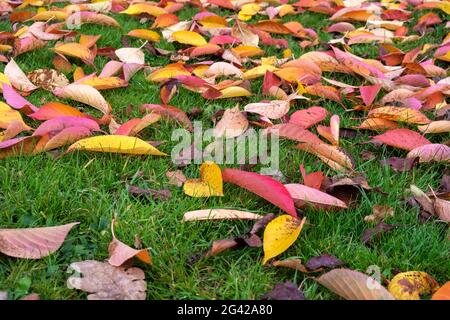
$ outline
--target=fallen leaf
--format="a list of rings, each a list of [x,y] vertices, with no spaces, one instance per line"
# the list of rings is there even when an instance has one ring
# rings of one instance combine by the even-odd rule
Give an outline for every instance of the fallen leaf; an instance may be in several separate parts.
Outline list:
[[[419,162],[419,158],[417,157],[403,158],[393,157],[385,159],[379,161],[383,165],[390,166],[394,171],[399,172],[403,172],[412,170]]]
[[[181,187],[186,180],[186,178],[182,171],[181,170],[177,170],[175,171],[168,171],[166,172],[166,176],[169,180],[169,184],[174,185],[178,187]]]
[[[165,156],[166,154],[158,150],[151,145],[138,138],[118,135],[107,135],[103,136],[99,136],[87,138],[77,141],[68,148],[68,152],[79,150],[94,152],[103,152],[127,154],[138,155],[150,155]]]
[[[37,69],[27,74],[28,77],[33,84],[44,89],[48,91],[52,91],[56,88],[65,86],[69,84],[69,82],[65,75],[53,69]]]
[[[61,247],[70,230],[79,223],[75,221],[75,223],[52,227],[12,229],[0,229],[0,252],[4,254],[12,257],[30,259],[39,259],[55,252]]]
[[[448,281],[442,286],[433,294],[432,299],[433,300],[450,300],[450,281]]]
[[[380,238],[382,234],[390,231],[397,227],[397,225],[391,225],[383,222],[379,222],[376,226],[372,228],[366,229],[361,237],[361,241],[366,245],[371,245],[373,240],[377,238]]]
[[[145,197],[143,198],[151,197],[154,201],[159,200],[163,201],[168,199],[172,196],[170,190],[166,189],[160,190],[149,189],[139,188],[140,187],[130,185],[128,188],[128,192],[132,195],[138,197]]]
[[[364,217],[364,221],[367,222],[375,222],[382,221],[389,217],[393,217],[394,215],[394,211],[391,207],[383,205],[376,205],[372,206],[372,214]]]
[[[145,300],[146,296],[147,285],[145,281],[145,274],[140,268],[128,268],[128,269],[112,266],[108,263],[91,260],[70,263],[69,270],[75,270],[77,274],[69,277],[67,283],[70,287],[90,293],[87,298],[90,300]]]
[[[152,259],[149,253],[148,249],[142,249],[138,250],[130,247],[116,238],[114,231],[115,220],[113,219],[111,223],[111,228],[112,238],[113,238],[108,247],[109,257],[108,261],[110,265],[118,267],[123,265],[126,262],[134,257],[138,258],[138,259],[147,264],[152,265]]]
[[[347,300],[394,300],[394,297],[382,286],[373,278],[366,275],[366,274],[353,270],[341,268],[342,269],[334,269],[324,274],[315,280],[339,296]]]
[[[234,169],[227,168],[222,171],[223,182],[225,182],[234,184],[251,192],[265,199],[289,214],[295,218],[297,215],[293,200],[285,186],[273,178],[256,173]]]
[[[426,145],[431,144],[431,142],[418,133],[414,131],[407,129],[401,128],[403,129],[395,129],[389,130],[382,134],[372,137],[372,142],[385,144],[389,146],[410,151],[418,147]]]
[[[209,161],[205,161],[200,167],[200,179],[193,179],[187,180],[184,184],[183,189],[184,193],[192,197],[202,197],[219,196],[223,196],[223,179],[221,170],[219,166],[213,162]]]
[[[290,281],[287,281],[283,283],[277,283],[271,291],[263,295],[262,299],[265,300],[306,300],[304,294],[299,290],[295,284]]]
[[[214,136],[219,137],[232,138],[237,137],[244,133],[247,129],[249,125],[247,118],[243,115],[239,109],[239,105],[235,107],[230,109],[226,109],[220,121],[219,121],[214,129]]]
[[[397,274],[390,282],[388,288],[389,292],[393,295],[395,299],[400,300],[420,300],[420,296],[424,294],[430,294],[434,292],[439,286],[438,284],[431,276],[424,272],[416,271],[410,271],[408,272],[402,272]]]
[[[98,90],[88,85],[80,84],[70,84],[70,85],[53,90],[53,93],[58,97],[66,99],[70,99],[89,105],[106,114],[110,113],[112,111],[111,107]]]
[[[309,259],[305,265],[307,269],[312,270],[312,271],[324,268],[328,268],[332,269],[343,266],[345,263],[333,256],[326,254],[322,254],[322,255],[314,257]]]
[[[9,63],[5,66],[4,73],[10,82],[17,90],[25,92],[29,92],[37,89],[38,87],[33,84],[27,77],[14,60],[15,59],[11,59]]]
[[[419,146],[413,149],[407,154],[407,158],[418,158],[420,163],[435,161],[438,162],[450,162],[450,147],[446,145],[442,144],[427,144],[425,145]]]
[[[183,222],[189,221],[210,220],[228,220],[232,219],[245,220],[258,220],[262,218],[262,216],[254,213],[244,211],[227,209],[203,209],[205,210],[200,210],[185,212],[183,218]]]
[[[299,184],[286,184],[285,186],[288,191],[294,200],[297,207],[307,207],[308,204],[318,208],[327,208],[332,207],[347,208],[347,205],[342,201],[334,197],[314,188],[309,187],[305,185]]]
[[[115,53],[119,60],[125,63],[130,64],[141,64],[141,65],[145,64],[145,56],[143,52],[140,48],[122,48],[116,50]]]
[[[264,233],[263,246],[264,252],[263,265],[267,263],[267,261],[277,256],[287,250],[297,239],[301,231],[306,220],[306,218],[299,220],[298,218],[287,215],[281,215],[270,222],[266,227]]]

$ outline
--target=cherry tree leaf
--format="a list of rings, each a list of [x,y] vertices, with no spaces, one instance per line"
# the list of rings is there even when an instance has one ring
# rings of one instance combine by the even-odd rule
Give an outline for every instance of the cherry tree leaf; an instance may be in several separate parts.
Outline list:
[[[394,297],[382,286],[374,279],[358,271],[343,268],[341,269],[334,269],[324,274],[316,279],[319,283],[346,300],[394,300]]]
[[[290,194],[283,184],[273,178],[256,173],[234,169],[227,168],[222,171],[223,182],[225,182],[234,184],[254,193],[270,202],[295,218],[297,215],[293,200]]]
[[[74,223],[52,227],[51,227],[16,229],[0,229],[0,252],[4,254],[12,257],[30,259],[38,259],[50,255],[59,249],[63,243],[69,232],[73,227],[80,223],[76,222]]]

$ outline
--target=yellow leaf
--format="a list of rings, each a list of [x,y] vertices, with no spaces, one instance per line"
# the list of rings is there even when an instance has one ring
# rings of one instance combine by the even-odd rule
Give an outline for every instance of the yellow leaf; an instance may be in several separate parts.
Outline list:
[[[424,294],[430,294],[434,292],[438,289],[439,285],[431,276],[424,272],[416,271],[411,271],[407,272],[403,272],[398,274],[393,278],[389,284],[388,289],[391,294],[398,300],[420,300],[420,296]]]
[[[170,65],[160,69],[156,70],[149,75],[147,76],[147,80],[157,82],[163,81],[176,76],[181,75],[191,75],[191,73],[184,68],[181,64],[176,64],[174,65]]]
[[[10,123],[17,121],[21,123],[27,128],[29,128],[24,122],[20,113],[20,112],[17,111],[13,109],[6,104],[0,101],[0,128],[5,129],[7,129]]]
[[[148,143],[138,138],[119,135],[106,135],[102,136],[98,136],[86,138],[78,141],[73,144],[68,148],[68,152],[78,150],[82,150],[96,152],[102,152],[126,154],[143,155],[150,155],[165,156],[166,154],[160,151]]]
[[[0,52],[7,52],[11,50],[12,48],[12,46],[8,45],[6,45],[0,44]]]
[[[246,15],[241,12],[239,12],[238,15],[238,19],[242,21],[247,21],[251,19],[253,17],[250,15]]]
[[[126,35],[133,37],[144,39],[149,41],[153,41],[156,42],[160,40],[160,35],[156,32],[151,30],[143,29],[136,29],[131,31]]]
[[[387,107],[382,107],[374,109],[368,113],[368,118],[377,118],[399,122],[404,122],[416,124],[427,124],[431,122],[426,116],[419,111],[414,109],[403,107],[385,106]]]
[[[7,84],[7,85],[11,86],[11,84],[8,78],[1,72],[0,73],[0,93],[4,92],[2,90],[3,83]]]
[[[44,11],[38,13],[29,20],[38,21],[46,21],[52,19],[61,20],[67,20],[65,19],[69,16],[68,13],[67,13],[63,11]]]
[[[114,89],[116,88],[123,87],[127,86],[127,82],[124,80],[120,78],[116,77],[105,77],[101,78],[97,77],[91,77],[79,83],[91,86],[98,90]]]
[[[277,256],[285,251],[295,242],[299,235],[306,220],[304,217],[301,221],[298,219],[289,215],[281,215],[270,222],[265,229],[263,239],[263,246],[264,254],[263,265],[267,263],[267,261]]]
[[[183,187],[184,193],[192,197],[202,197],[219,196],[223,196],[223,183],[221,170],[219,166],[213,162],[207,161],[201,165],[200,170],[200,179],[191,179],[186,181]]]
[[[74,57],[81,59],[85,61],[92,61],[93,59],[93,55],[91,51],[85,46],[78,43],[66,43],[52,49],[54,51],[59,54]]]
[[[126,10],[119,12],[125,14],[134,15],[144,13],[157,17],[160,15],[168,13],[166,10],[157,6],[146,3],[136,3],[138,4],[133,4],[129,6]]]
[[[221,98],[225,98],[240,97],[249,96],[252,94],[247,89],[237,86],[232,86],[221,90],[222,96],[218,97]]]
[[[439,2],[437,6],[437,8],[438,8],[445,12],[446,14],[450,14],[450,2],[448,1],[442,1],[444,2]]]
[[[207,28],[223,28],[227,27],[227,23],[226,19],[220,16],[216,16],[214,15],[212,16],[207,16],[198,21],[198,23]]]
[[[265,54],[264,53],[264,51],[258,47],[245,45],[242,45],[231,49],[232,52],[236,55],[240,57],[251,57],[261,55]]]
[[[241,8],[240,14],[241,12],[242,14],[252,16],[257,14],[261,8],[260,6],[254,3],[247,3],[249,4],[244,4]]]
[[[258,66],[249,70],[244,73],[244,77],[243,77],[245,80],[257,78],[265,75],[267,70],[272,72],[277,70],[279,69],[271,65],[265,64],[267,65],[264,65]]]
[[[172,34],[172,39],[180,43],[195,46],[203,46],[207,44],[207,41],[199,34],[195,32],[191,31],[177,31],[173,33]]]

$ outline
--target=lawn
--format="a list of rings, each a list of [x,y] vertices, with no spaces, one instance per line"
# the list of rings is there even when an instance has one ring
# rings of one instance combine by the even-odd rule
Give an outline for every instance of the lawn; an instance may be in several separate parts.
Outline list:
[[[199,222],[181,223],[184,212],[204,208],[233,208],[262,214],[282,212],[278,208],[261,198],[234,185],[224,184],[224,197],[192,198],[184,194],[182,189],[168,184],[165,172],[176,168],[169,157],[136,156],[75,152],[56,159],[49,152],[30,157],[8,158],[0,161],[0,227],[18,228],[59,225],[79,220],[80,225],[73,228],[59,252],[38,260],[15,259],[0,255],[0,291],[7,289],[15,300],[30,292],[40,293],[42,299],[83,299],[87,294],[67,287],[67,267],[73,262],[92,259],[101,261],[108,258],[108,245],[111,240],[110,225],[112,217],[118,219],[115,232],[119,240],[132,245],[138,235],[144,247],[149,247],[154,261],[152,267],[137,263],[145,272],[148,285],[147,299],[258,299],[278,282],[289,280],[300,286],[308,300],[337,299],[330,291],[316,283],[309,275],[288,269],[269,267],[261,265],[263,253],[259,247],[230,251],[189,264],[193,255],[208,249],[212,241],[235,236],[247,232],[253,223],[244,221]],[[366,143],[371,132],[362,132],[355,138],[342,140],[342,146],[352,154],[356,163],[356,171],[364,173],[371,187],[378,187],[386,193],[362,191],[356,205],[340,212],[306,209],[303,214],[309,218],[298,240],[281,257],[298,257],[303,261],[326,252],[346,262],[348,268],[365,272],[370,265],[379,266],[384,277],[390,279],[396,271],[418,270],[427,272],[441,284],[448,280],[450,268],[449,257],[448,225],[437,221],[422,223],[418,220],[418,209],[407,206],[408,188],[412,183],[423,190],[436,189],[447,166],[437,163],[420,165],[408,172],[398,173],[380,164],[378,160],[394,156],[404,157],[404,152],[388,147],[377,147]],[[142,116],[137,108],[145,103],[160,103],[159,86],[146,80],[141,70],[130,81],[128,87],[102,91],[119,122]],[[206,129],[212,127],[211,117],[215,111],[262,100],[261,79],[251,81],[252,97],[218,100],[208,100],[183,88],[169,103],[186,111],[199,106],[203,111],[200,119]],[[298,165],[302,164],[310,171],[321,171],[329,177],[337,173],[313,156],[295,149],[295,142],[282,141],[280,149],[280,170],[290,182],[302,182]],[[142,24],[136,19],[121,14],[111,14],[123,28],[115,28],[93,25],[83,25],[79,33],[101,36],[97,47],[123,47],[120,38],[130,30],[150,26],[149,22]],[[394,208],[394,216],[388,222],[401,225],[369,246],[362,244],[360,238],[364,230],[371,226],[362,220],[376,203]],[[346,128],[359,124],[365,113],[348,113],[338,104],[329,100],[296,101],[295,110],[318,104],[341,117],[341,127]],[[47,47],[17,57],[16,62],[26,72],[41,68],[52,68],[53,52],[48,49],[54,46],[51,42]],[[284,16],[283,21],[300,21],[304,27],[315,29],[325,44],[332,36],[321,29],[332,23],[323,14],[306,12],[293,16]],[[144,140],[166,141],[159,149],[169,154],[174,144],[170,139],[174,123],[163,121],[145,129],[141,135]],[[78,102],[59,99],[41,88],[26,98],[38,106],[51,101],[62,101],[98,118],[102,114]],[[151,189],[170,189],[172,196],[167,200],[140,199],[128,194],[128,184]],[[419,40],[397,45],[406,51],[427,43],[440,43],[448,31],[442,22]],[[355,54],[376,58],[379,53],[375,44],[352,45]],[[363,85],[362,78],[329,73],[326,77],[356,85]],[[319,50],[321,45],[303,50],[294,38],[286,36],[295,57],[312,50]],[[146,62],[153,67],[168,65],[169,59],[150,55],[146,50]],[[86,74],[101,70],[108,58],[96,57],[95,68],[83,66]],[[192,164],[182,169],[187,178],[197,178],[199,165]],[[188,6],[177,14],[181,20],[191,18],[198,10]],[[157,47],[169,50],[179,48],[175,44],[162,41]],[[378,158],[366,161],[361,156],[363,151],[372,151]],[[267,54],[281,56],[283,50],[265,46]],[[12,31],[12,25],[7,21],[1,21],[0,30]],[[434,142],[444,142],[449,136],[437,135],[429,139]],[[143,40],[129,40],[130,45],[141,46]],[[419,16],[416,12],[408,26],[414,26]],[[40,123],[26,120],[35,128]],[[446,20],[445,13],[439,11],[441,19]]]

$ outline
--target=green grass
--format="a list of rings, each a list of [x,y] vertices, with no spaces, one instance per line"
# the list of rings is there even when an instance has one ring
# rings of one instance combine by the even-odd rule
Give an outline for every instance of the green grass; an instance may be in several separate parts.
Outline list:
[[[225,184],[223,198],[189,198],[180,189],[168,185],[165,172],[174,168],[170,158],[134,157],[106,154],[71,153],[57,160],[47,153],[31,157],[9,158],[0,162],[0,227],[20,228],[57,225],[77,221],[82,223],[72,230],[62,248],[51,256],[33,261],[0,256],[0,290],[9,290],[13,298],[19,298],[28,292],[37,292],[45,299],[83,299],[87,294],[66,288],[67,268],[71,262],[90,259],[103,260],[108,257],[107,247],[112,238],[109,229],[111,219],[117,215],[119,222],[115,230],[119,240],[132,245],[137,234],[145,247],[151,247],[155,265],[149,267],[139,264],[146,272],[149,299],[258,299],[276,283],[288,279],[300,285],[308,299],[328,299],[337,297],[308,277],[296,271],[261,266],[262,249],[250,248],[227,252],[211,258],[201,260],[191,266],[187,263],[192,255],[206,250],[213,240],[236,236],[245,232],[252,226],[249,221],[180,223],[184,212],[204,208],[230,208],[247,210],[259,213],[280,213],[279,209],[258,197],[233,185]],[[438,187],[445,166],[438,164],[422,165],[407,173],[398,173],[379,165],[378,159],[394,156],[406,156],[402,151],[361,143],[368,140],[368,134],[362,133],[357,139],[342,139],[343,147],[353,155],[357,165],[356,170],[365,173],[369,184],[388,193],[362,192],[358,205],[337,213],[306,209],[308,222],[297,241],[281,258],[298,257],[304,261],[321,253],[329,253],[346,262],[349,268],[365,271],[371,265],[379,266],[384,276],[390,279],[394,269],[426,271],[441,283],[448,280],[450,265],[447,226],[439,222],[419,223],[417,217],[418,211],[406,205],[407,188],[413,183],[423,189]],[[120,121],[141,116],[136,109],[143,103],[159,103],[159,87],[146,81],[142,71],[131,79],[129,87],[102,92]],[[206,100],[182,88],[170,103],[186,111],[197,105],[204,110],[201,119],[205,128],[212,127],[210,117],[216,110],[263,99],[260,93],[261,80],[252,81],[252,90],[256,95],[248,99]],[[395,216],[387,222],[401,224],[399,228],[385,235],[370,248],[361,244],[360,236],[369,225],[362,221],[375,204],[390,205],[395,211]],[[281,145],[280,169],[291,182],[300,181],[299,165],[303,164],[310,170],[321,170],[330,177],[336,173],[314,157],[293,149],[294,143],[283,141]],[[137,20],[119,15],[112,15],[122,24],[122,30],[85,24],[79,32],[102,35],[98,46],[121,47],[120,37],[130,30],[143,27]],[[53,43],[46,48],[19,56],[16,60],[25,72],[51,66]],[[127,193],[128,183],[156,189],[169,188],[173,196],[167,201],[138,200]],[[159,148],[169,153],[174,144],[169,141],[174,125],[165,121],[146,129],[142,135],[143,139],[168,141]],[[341,116],[343,128],[360,123],[350,118],[365,116],[361,114],[346,113],[334,102],[322,100],[311,102],[298,101],[295,110],[318,104]],[[306,27],[316,29],[325,41],[331,37],[319,30],[329,24],[325,15],[306,13],[297,16],[286,16],[283,20],[298,20]],[[421,39],[398,47],[408,50],[424,43],[440,43],[446,32],[442,24]],[[43,90],[39,90],[27,98],[38,105],[58,99]],[[377,51],[374,45],[352,46],[356,54],[368,54],[375,58]],[[162,66],[169,63],[168,59],[146,55],[146,61],[152,66]],[[198,177],[198,165],[191,165],[183,170],[188,178]],[[327,76],[354,84],[364,84],[362,80],[340,75]],[[377,154],[378,160],[363,161],[360,154],[366,149]],[[63,101],[93,115],[100,116],[92,108],[70,101]],[[296,57],[305,53],[291,37],[289,41]],[[95,63],[97,70],[101,69],[108,59],[97,56]],[[187,19],[196,11],[186,8],[180,15]],[[281,50],[266,47],[268,53],[281,56]],[[10,30],[10,23],[0,22],[0,30]],[[135,107],[131,116],[124,112],[130,103]],[[443,135],[431,138],[438,143],[445,140]],[[163,43],[160,47],[173,49],[173,44]],[[140,46],[141,41],[131,39],[130,44]],[[95,68],[85,67],[85,73],[94,72]],[[137,172],[143,173],[139,178],[134,178]]]

